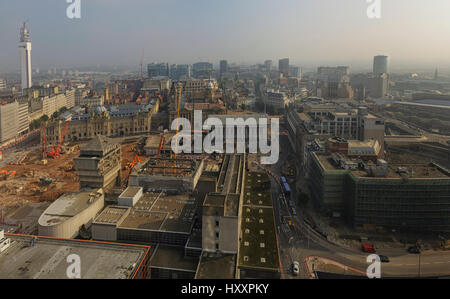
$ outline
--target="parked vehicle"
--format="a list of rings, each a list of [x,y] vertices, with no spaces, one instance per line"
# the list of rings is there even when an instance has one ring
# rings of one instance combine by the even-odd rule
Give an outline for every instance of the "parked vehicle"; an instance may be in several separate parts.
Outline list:
[[[379,255],[380,259],[381,262],[384,263],[389,263],[390,261],[388,257],[384,255]]]
[[[408,252],[412,254],[420,254],[421,252],[420,248],[419,248],[416,246],[412,246],[408,248]]]
[[[296,276],[299,274],[299,263],[296,261],[294,261],[292,267],[293,274]]]
[[[376,249],[375,249],[374,245],[370,244],[362,244],[362,251],[368,253],[376,253]]]

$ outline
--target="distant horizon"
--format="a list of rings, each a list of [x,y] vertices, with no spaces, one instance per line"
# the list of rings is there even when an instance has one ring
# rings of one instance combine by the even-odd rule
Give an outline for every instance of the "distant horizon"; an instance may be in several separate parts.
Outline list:
[[[450,63],[450,40],[444,38],[450,31],[450,20],[446,14],[450,9],[450,0],[382,0],[381,19],[369,19],[366,14],[368,5],[366,0],[343,0],[337,1],[315,0],[248,0],[244,1],[232,0],[210,2],[206,0],[197,0],[193,2],[186,0],[81,0],[81,19],[69,19],[66,14],[67,1],[45,0],[36,1],[17,0],[0,3],[0,73],[11,73],[20,71],[18,44],[19,29],[22,22],[28,19],[32,44],[32,69],[73,68],[94,65],[118,65],[138,68],[144,49],[144,64],[159,61],[177,64],[207,61],[217,65],[222,58],[237,64],[255,64],[271,58],[276,66],[280,58],[289,57],[292,65],[309,68],[324,65],[347,65],[356,70],[371,70],[373,56],[388,55],[390,70],[446,68]]]

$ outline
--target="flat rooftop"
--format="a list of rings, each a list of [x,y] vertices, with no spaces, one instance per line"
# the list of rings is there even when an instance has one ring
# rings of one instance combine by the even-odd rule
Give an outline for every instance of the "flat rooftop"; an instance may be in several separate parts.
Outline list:
[[[176,246],[166,246],[158,244],[158,245],[152,247],[153,251],[151,257],[151,267],[167,269],[172,269],[191,272],[195,273],[198,265],[198,259],[195,258],[185,257],[184,248]]]
[[[119,196],[122,197],[131,198],[135,196],[142,188],[143,187],[136,187],[130,186],[125,189],[125,191]]]
[[[259,187],[262,181],[269,181],[269,177],[264,173],[249,172],[246,177],[246,184],[251,187],[246,190],[242,211],[241,231],[242,239],[240,243],[239,258],[239,266],[254,268],[263,268],[278,271],[280,266],[279,262],[278,247],[275,227],[273,207],[270,184],[265,186],[264,191]]]
[[[425,163],[420,163],[421,160],[415,160],[415,163],[401,163],[401,161],[396,161],[395,160],[393,164],[391,159],[387,159],[389,171],[385,177],[379,177],[375,178],[370,176],[367,171],[363,170],[347,170],[343,169],[336,165],[332,159],[331,155],[325,154],[315,153],[315,154],[323,168],[330,171],[350,171],[354,175],[358,177],[364,178],[375,179],[403,179],[402,175],[397,172],[399,168],[405,169],[409,172],[407,175],[409,179],[450,179],[450,176],[443,171],[438,167],[434,165]],[[358,163],[358,159],[350,159],[349,157],[349,161],[353,161]]]
[[[236,271],[236,255],[234,254],[213,253],[203,252],[200,259],[198,266],[197,271],[195,278],[198,279],[235,279]]]
[[[207,194],[204,201],[203,206],[219,207],[223,207],[224,211],[224,216],[238,216],[240,195],[238,194],[224,194],[214,193],[210,193],[208,194]]]
[[[63,279],[67,278],[66,272],[68,267],[67,258],[70,254],[76,254],[80,257],[81,279],[120,279],[131,278],[134,273],[138,268],[149,247],[123,244],[121,245],[110,245],[99,242],[74,241],[70,240],[39,238],[35,241],[34,247],[30,245],[33,237],[11,236],[7,236],[13,241],[8,249],[0,254],[0,279]]]
[[[120,228],[130,228],[157,231],[177,232],[186,233],[190,233],[194,221],[194,217],[198,203],[195,198],[185,194],[179,195],[165,195],[162,193],[149,193],[144,194],[131,210],[124,220],[119,225]]]
[[[131,175],[148,176],[157,176],[180,177],[190,177],[196,172],[200,165],[200,161],[193,159],[176,159],[176,165],[175,163],[175,159],[166,159],[162,158],[158,159],[156,158],[152,158],[134,168]]]
[[[128,213],[131,208],[130,207],[108,206],[95,218],[94,223],[99,224],[104,224],[115,225]]]

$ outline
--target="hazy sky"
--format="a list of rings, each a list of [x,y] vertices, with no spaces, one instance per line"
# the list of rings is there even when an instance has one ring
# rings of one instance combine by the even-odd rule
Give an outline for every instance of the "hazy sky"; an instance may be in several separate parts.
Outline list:
[[[373,55],[388,54],[391,66],[424,65],[447,67],[450,63],[450,0],[382,0],[382,19],[368,19],[366,12],[368,5],[367,0],[81,0],[82,15],[80,20],[71,20],[66,17],[67,0],[0,0],[0,72],[19,70],[18,44],[20,23],[29,18],[32,43],[32,68],[63,67],[98,65],[126,65],[138,67],[143,48],[145,48],[145,63],[153,61],[167,61],[171,63],[190,63],[201,60],[216,63],[221,59],[226,59],[231,63],[258,63],[268,59],[291,58],[292,63],[303,66],[345,64],[370,68]]]

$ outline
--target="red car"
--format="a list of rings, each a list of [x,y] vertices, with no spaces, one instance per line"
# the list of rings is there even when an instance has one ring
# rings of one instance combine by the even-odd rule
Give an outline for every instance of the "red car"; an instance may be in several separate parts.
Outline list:
[[[371,244],[362,244],[362,250],[363,252],[372,253],[376,253],[376,251],[375,247]]]

